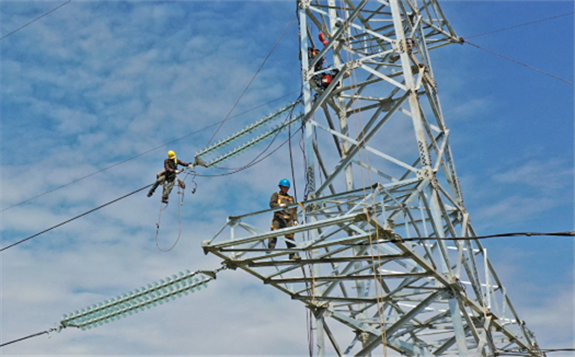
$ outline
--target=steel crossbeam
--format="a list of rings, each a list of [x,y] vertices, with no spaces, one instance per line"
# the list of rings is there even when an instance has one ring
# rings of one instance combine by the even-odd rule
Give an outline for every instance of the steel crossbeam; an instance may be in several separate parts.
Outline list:
[[[203,242],[204,250],[221,258],[227,267],[242,270],[305,304],[315,315],[315,354],[320,357],[332,352],[340,356],[370,356],[379,346],[404,356],[491,356],[503,348],[527,355],[541,356],[533,334],[519,317],[479,240],[450,240],[458,237],[477,237],[465,207],[449,143],[452,134],[446,126],[438,95],[438,85],[432,71],[429,51],[451,43],[462,43],[443,14],[437,0],[299,0],[298,4],[301,67],[304,109],[305,177],[308,194],[301,203],[293,206],[299,209],[299,225],[274,231],[266,231],[275,210],[265,210],[231,217],[213,239]],[[308,50],[317,42],[312,38],[320,33],[328,40],[316,57],[308,57]],[[275,249],[267,249],[270,238],[279,238]],[[329,85],[322,84],[321,77],[331,73]],[[342,324],[348,333],[331,327],[332,323]],[[283,246],[284,242],[295,243],[293,250]],[[322,182],[318,182],[318,166],[323,174]],[[298,253],[301,259],[289,259],[293,253]]]

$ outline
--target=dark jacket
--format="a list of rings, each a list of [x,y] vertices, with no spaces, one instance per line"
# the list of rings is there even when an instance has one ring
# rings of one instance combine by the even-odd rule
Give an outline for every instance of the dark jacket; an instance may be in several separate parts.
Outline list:
[[[281,190],[280,192],[274,192],[270,199],[270,208],[280,208],[280,204],[284,203],[288,205],[295,203],[294,198],[288,194],[284,194]],[[293,220],[297,220],[297,210],[296,206],[291,208],[278,211],[273,214],[284,219]]]
[[[190,165],[189,164],[178,159],[171,159],[167,158],[164,162],[165,173],[164,173],[167,180],[171,181],[172,180],[176,177],[176,171],[178,167],[178,165],[186,166]]]

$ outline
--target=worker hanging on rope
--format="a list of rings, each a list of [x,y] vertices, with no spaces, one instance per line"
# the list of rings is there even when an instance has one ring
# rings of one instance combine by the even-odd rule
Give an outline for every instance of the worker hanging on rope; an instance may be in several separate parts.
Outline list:
[[[157,179],[146,196],[151,197],[156,189],[161,183],[163,186],[162,203],[168,204],[169,200],[169,196],[176,182],[176,178],[178,181],[178,185],[184,189],[185,189],[185,185],[182,180],[178,179],[176,175],[180,173],[178,169],[178,165],[180,165],[188,167],[190,164],[177,159],[175,151],[170,150],[168,153],[168,158],[164,162],[164,170],[157,174]]]
[[[280,191],[273,193],[270,199],[270,207],[275,209],[285,207],[294,203],[294,198],[288,194],[291,185],[289,179],[282,179],[279,184]],[[275,230],[283,228],[296,226],[298,224],[297,217],[297,207],[291,208],[275,212],[272,221],[271,229]],[[287,238],[286,242],[286,246],[290,249],[295,247],[294,238],[294,234],[289,234],[284,236]],[[269,239],[268,248],[270,249],[274,249],[277,242],[277,237]],[[297,252],[289,254],[289,259],[297,260],[301,259]]]

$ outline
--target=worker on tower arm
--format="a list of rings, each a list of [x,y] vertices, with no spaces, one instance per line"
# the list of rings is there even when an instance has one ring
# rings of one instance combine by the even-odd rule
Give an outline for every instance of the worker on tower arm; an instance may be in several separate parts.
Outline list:
[[[289,179],[282,179],[279,183],[280,192],[275,192],[271,195],[269,206],[274,209],[284,208],[294,203],[294,198],[288,194],[291,185]],[[297,217],[297,210],[296,206],[291,208],[288,208],[275,212],[272,220],[271,229],[276,230],[283,228],[296,226],[298,224]],[[286,240],[286,246],[291,249],[295,247],[295,243],[292,242],[294,238],[294,234],[289,234],[284,236],[290,240]],[[269,239],[268,246],[269,249],[274,249],[277,242],[277,237]],[[289,259],[297,260],[301,259],[298,253],[290,253]]]
[[[157,175],[157,179],[146,196],[151,197],[156,189],[161,183],[163,186],[162,203],[168,204],[169,200],[169,196],[174,186],[177,176],[175,176],[181,172],[178,169],[178,165],[184,166],[188,167],[190,164],[176,158],[176,153],[171,150],[167,152],[168,158],[164,162],[164,170]],[[178,183],[181,187],[185,189],[185,185],[183,181],[178,179]]]

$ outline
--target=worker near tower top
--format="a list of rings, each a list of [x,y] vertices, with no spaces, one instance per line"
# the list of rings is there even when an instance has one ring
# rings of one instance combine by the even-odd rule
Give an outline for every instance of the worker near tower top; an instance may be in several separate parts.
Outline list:
[[[276,230],[284,228],[296,226],[297,224],[297,210],[296,206],[291,208],[286,208],[282,210],[274,212],[271,227],[272,230]],[[270,208],[276,209],[289,206],[294,203],[294,198],[288,194],[291,185],[289,179],[282,179],[279,183],[280,192],[274,192],[270,199]],[[284,236],[290,240],[286,240],[286,246],[291,249],[295,247],[295,243],[291,242],[294,240],[294,234],[289,234]],[[277,237],[269,239],[268,246],[269,249],[274,249],[277,242]],[[291,253],[288,258],[296,260],[301,259],[297,253]]]
[[[167,152],[168,158],[164,160],[164,170],[157,175],[157,179],[148,193],[148,197],[152,196],[156,188],[161,184],[163,184],[162,203],[168,204],[169,200],[169,196],[175,184],[176,176],[180,172],[178,169],[178,165],[184,166],[188,166],[190,164],[176,158],[176,153],[171,150]],[[180,186],[183,186],[183,181],[179,180],[178,179]]]

